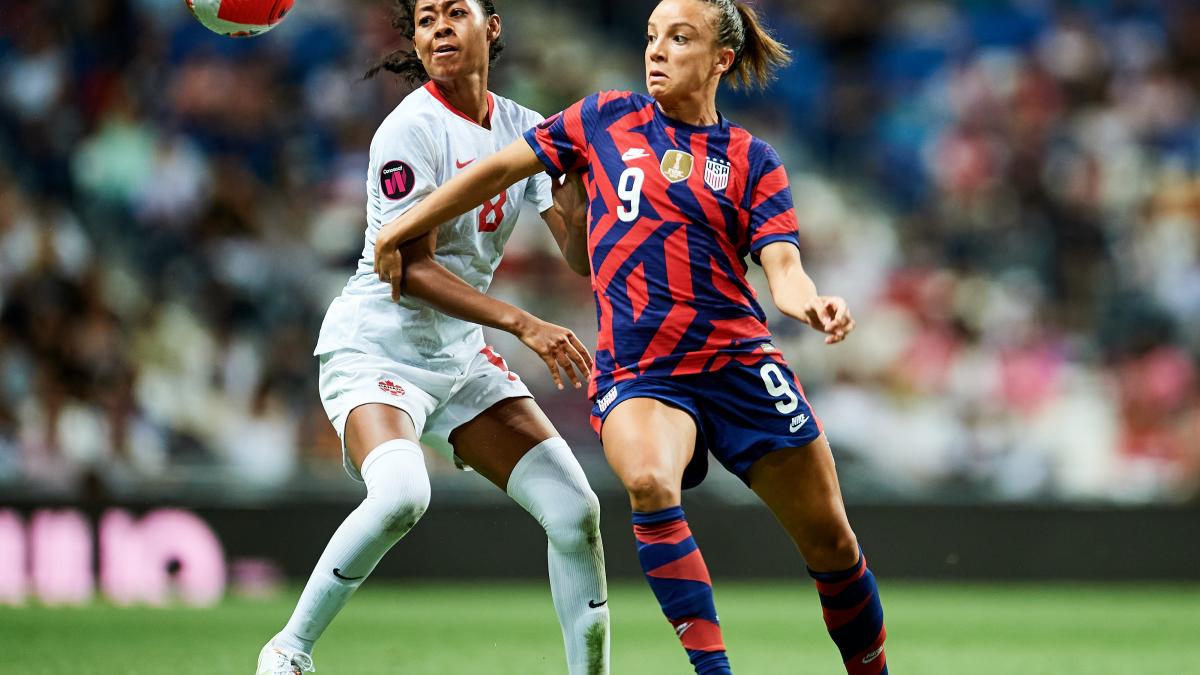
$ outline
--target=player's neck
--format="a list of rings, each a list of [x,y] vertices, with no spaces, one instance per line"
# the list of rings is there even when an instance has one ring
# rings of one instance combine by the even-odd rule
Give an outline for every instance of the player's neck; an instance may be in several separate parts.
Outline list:
[[[433,82],[447,103],[461,113],[485,128],[490,128],[488,96],[486,76],[475,74],[459,79]]]
[[[658,102],[659,107],[663,114],[672,119],[690,125],[698,127],[705,127],[717,124],[720,120],[713,97],[688,97],[682,100],[666,103]]]

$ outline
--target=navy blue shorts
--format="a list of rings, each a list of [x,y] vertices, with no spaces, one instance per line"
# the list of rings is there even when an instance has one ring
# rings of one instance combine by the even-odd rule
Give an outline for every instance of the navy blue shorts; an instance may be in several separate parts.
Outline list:
[[[699,485],[707,475],[709,450],[725,468],[748,484],[748,471],[755,462],[770,452],[807,445],[822,433],[822,428],[807,401],[797,378],[779,354],[753,354],[732,361],[719,370],[689,375],[662,377],[647,376],[621,382],[606,391],[597,394],[592,411],[592,424],[598,434],[606,416],[623,401],[633,398],[649,398],[658,400],[689,413],[697,426],[696,450],[683,476],[682,488],[687,489]]]

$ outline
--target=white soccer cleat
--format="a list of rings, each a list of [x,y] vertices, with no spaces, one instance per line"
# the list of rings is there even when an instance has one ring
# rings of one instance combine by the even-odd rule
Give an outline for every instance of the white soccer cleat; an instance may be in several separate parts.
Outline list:
[[[276,646],[269,642],[262,649],[259,655],[256,675],[301,675],[305,672],[316,672],[310,655],[302,652],[292,651]]]

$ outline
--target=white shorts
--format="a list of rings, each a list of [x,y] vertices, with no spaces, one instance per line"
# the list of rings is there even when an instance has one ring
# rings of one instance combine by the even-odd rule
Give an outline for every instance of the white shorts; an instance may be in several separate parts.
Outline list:
[[[471,360],[464,373],[458,375],[435,372],[353,350],[340,350],[320,355],[319,390],[324,408],[342,443],[344,467],[351,477],[361,481],[361,476],[350,461],[345,448],[345,425],[350,412],[358,406],[373,403],[389,405],[405,411],[411,418],[422,441],[440,451],[459,468],[466,468],[455,456],[448,440],[450,433],[505,398],[533,397],[517,374],[509,371],[506,362],[488,345]]]

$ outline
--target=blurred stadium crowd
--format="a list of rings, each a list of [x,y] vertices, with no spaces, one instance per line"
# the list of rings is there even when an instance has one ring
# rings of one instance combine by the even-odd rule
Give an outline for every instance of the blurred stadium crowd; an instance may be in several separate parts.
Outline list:
[[[759,4],[797,59],[767,95],[725,95],[722,111],[775,145],[790,167],[807,265],[825,292],[846,295],[860,322],[856,335],[836,349],[768,309],[779,345],[792,361],[836,447],[849,499],[1157,501],[1195,499],[1200,482],[1200,4],[1182,1],[763,1]],[[339,291],[363,245],[366,150],[374,129],[407,90],[391,76],[361,81],[364,68],[396,44],[385,2],[302,0],[283,26],[253,41],[218,38],[193,21],[180,0],[6,0],[0,12],[0,489],[72,497],[89,485],[118,493],[202,487],[220,494],[270,494],[297,484],[351,486],[340,473],[338,444],[319,404],[312,347],[327,302]],[[641,38],[649,2],[499,2],[507,44],[491,88],[547,115],[600,88],[642,89]],[[534,217],[515,234],[493,292],[592,339],[595,325],[587,283],[568,273]],[[541,363],[507,335],[494,340],[582,456],[600,457],[581,395],[554,391]]]

